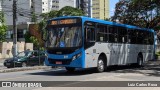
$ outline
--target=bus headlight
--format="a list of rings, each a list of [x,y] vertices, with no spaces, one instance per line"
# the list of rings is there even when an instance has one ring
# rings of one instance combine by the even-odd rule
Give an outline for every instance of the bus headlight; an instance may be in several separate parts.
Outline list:
[[[72,59],[72,61],[80,57],[81,57],[82,54],[80,53],[75,55],[74,55]]]
[[[76,54],[74,57],[73,55],[72,61],[76,59]]]
[[[80,53],[76,55],[77,57],[75,58],[79,58],[81,55],[81,53]]]

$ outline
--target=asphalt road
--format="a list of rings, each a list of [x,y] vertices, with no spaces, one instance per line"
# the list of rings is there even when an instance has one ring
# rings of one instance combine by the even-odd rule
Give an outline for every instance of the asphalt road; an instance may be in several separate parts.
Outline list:
[[[63,89],[72,90],[86,90],[84,89],[90,90],[88,89],[97,90],[103,89],[106,90],[117,90],[117,87],[87,87],[89,88],[81,87],[77,87],[79,88],[72,87],[73,84],[82,85],[87,82],[88,81],[160,81],[160,66],[158,65],[148,65],[142,68],[137,68],[129,66],[120,66],[110,67],[108,70],[108,71],[101,73],[97,73],[92,69],[78,70],[73,73],[69,73],[64,70],[65,69],[56,69],[58,70],[52,69],[39,70],[23,71],[19,72],[1,73],[0,76],[0,81],[83,81],[81,82],[76,82],[68,83],[63,85],[61,84],[57,84],[57,87],[38,88],[22,88],[28,90],[32,89],[39,90],[65,90]],[[160,90],[160,88],[152,87],[122,87],[118,89],[121,90],[125,90],[123,89],[130,90],[140,89],[143,90]],[[0,90],[10,90],[8,89],[16,90],[23,89],[21,88],[0,88]],[[68,88],[63,88],[66,87]],[[62,86],[64,87],[61,87]]]

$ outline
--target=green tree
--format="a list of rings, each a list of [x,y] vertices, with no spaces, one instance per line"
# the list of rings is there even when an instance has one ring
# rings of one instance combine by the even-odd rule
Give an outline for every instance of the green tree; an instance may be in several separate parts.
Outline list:
[[[48,13],[44,13],[40,15],[43,19],[43,20],[47,21],[46,20],[57,17],[64,16],[80,16],[84,15],[83,11],[77,8],[75,8],[70,6],[66,6],[64,7],[58,11],[54,10],[53,10]]]
[[[122,23],[127,24],[135,25],[140,27],[151,28],[156,29],[157,26],[160,20],[160,1],[158,0],[121,0],[116,4],[115,13],[113,17],[112,16],[112,21],[117,21],[117,20]]]
[[[82,10],[78,9],[79,8],[74,8],[70,6],[65,6],[67,7],[64,7],[58,11],[57,15],[58,17],[61,16],[80,16],[84,15]]]
[[[6,37],[6,33],[7,27],[5,23],[4,14],[1,10],[0,12],[0,42],[1,42],[5,41]]]
[[[28,43],[33,43],[34,47],[34,48],[38,49],[40,44],[37,38],[33,36],[28,32],[26,32],[25,37],[25,42]]]
[[[44,19],[42,20],[46,20],[57,17],[57,15],[58,11],[54,10],[51,11],[47,13],[42,13],[40,16]]]
[[[40,44],[37,38],[33,36],[32,36],[29,38],[30,40],[33,44],[35,49],[39,49],[40,45],[39,47]]]
[[[36,12],[33,12],[31,18],[32,23],[33,22],[37,22],[37,18],[38,18],[36,14],[34,13]]]

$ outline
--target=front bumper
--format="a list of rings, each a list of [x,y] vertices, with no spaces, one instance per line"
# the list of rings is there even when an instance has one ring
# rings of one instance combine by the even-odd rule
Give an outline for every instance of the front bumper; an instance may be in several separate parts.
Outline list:
[[[7,67],[18,67],[22,66],[22,63],[20,62],[4,62],[4,66]]]

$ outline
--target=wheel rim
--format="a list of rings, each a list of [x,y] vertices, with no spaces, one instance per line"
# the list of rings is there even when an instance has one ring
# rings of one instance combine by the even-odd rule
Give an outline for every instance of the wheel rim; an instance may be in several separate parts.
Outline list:
[[[98,63],[98,69],[99,71],[103,71],[104,69],[104,64],[103,60],[99,60]]]
[[[142,63],[142,58],[139,57],[139,66],[142,66],[143,62]]]

